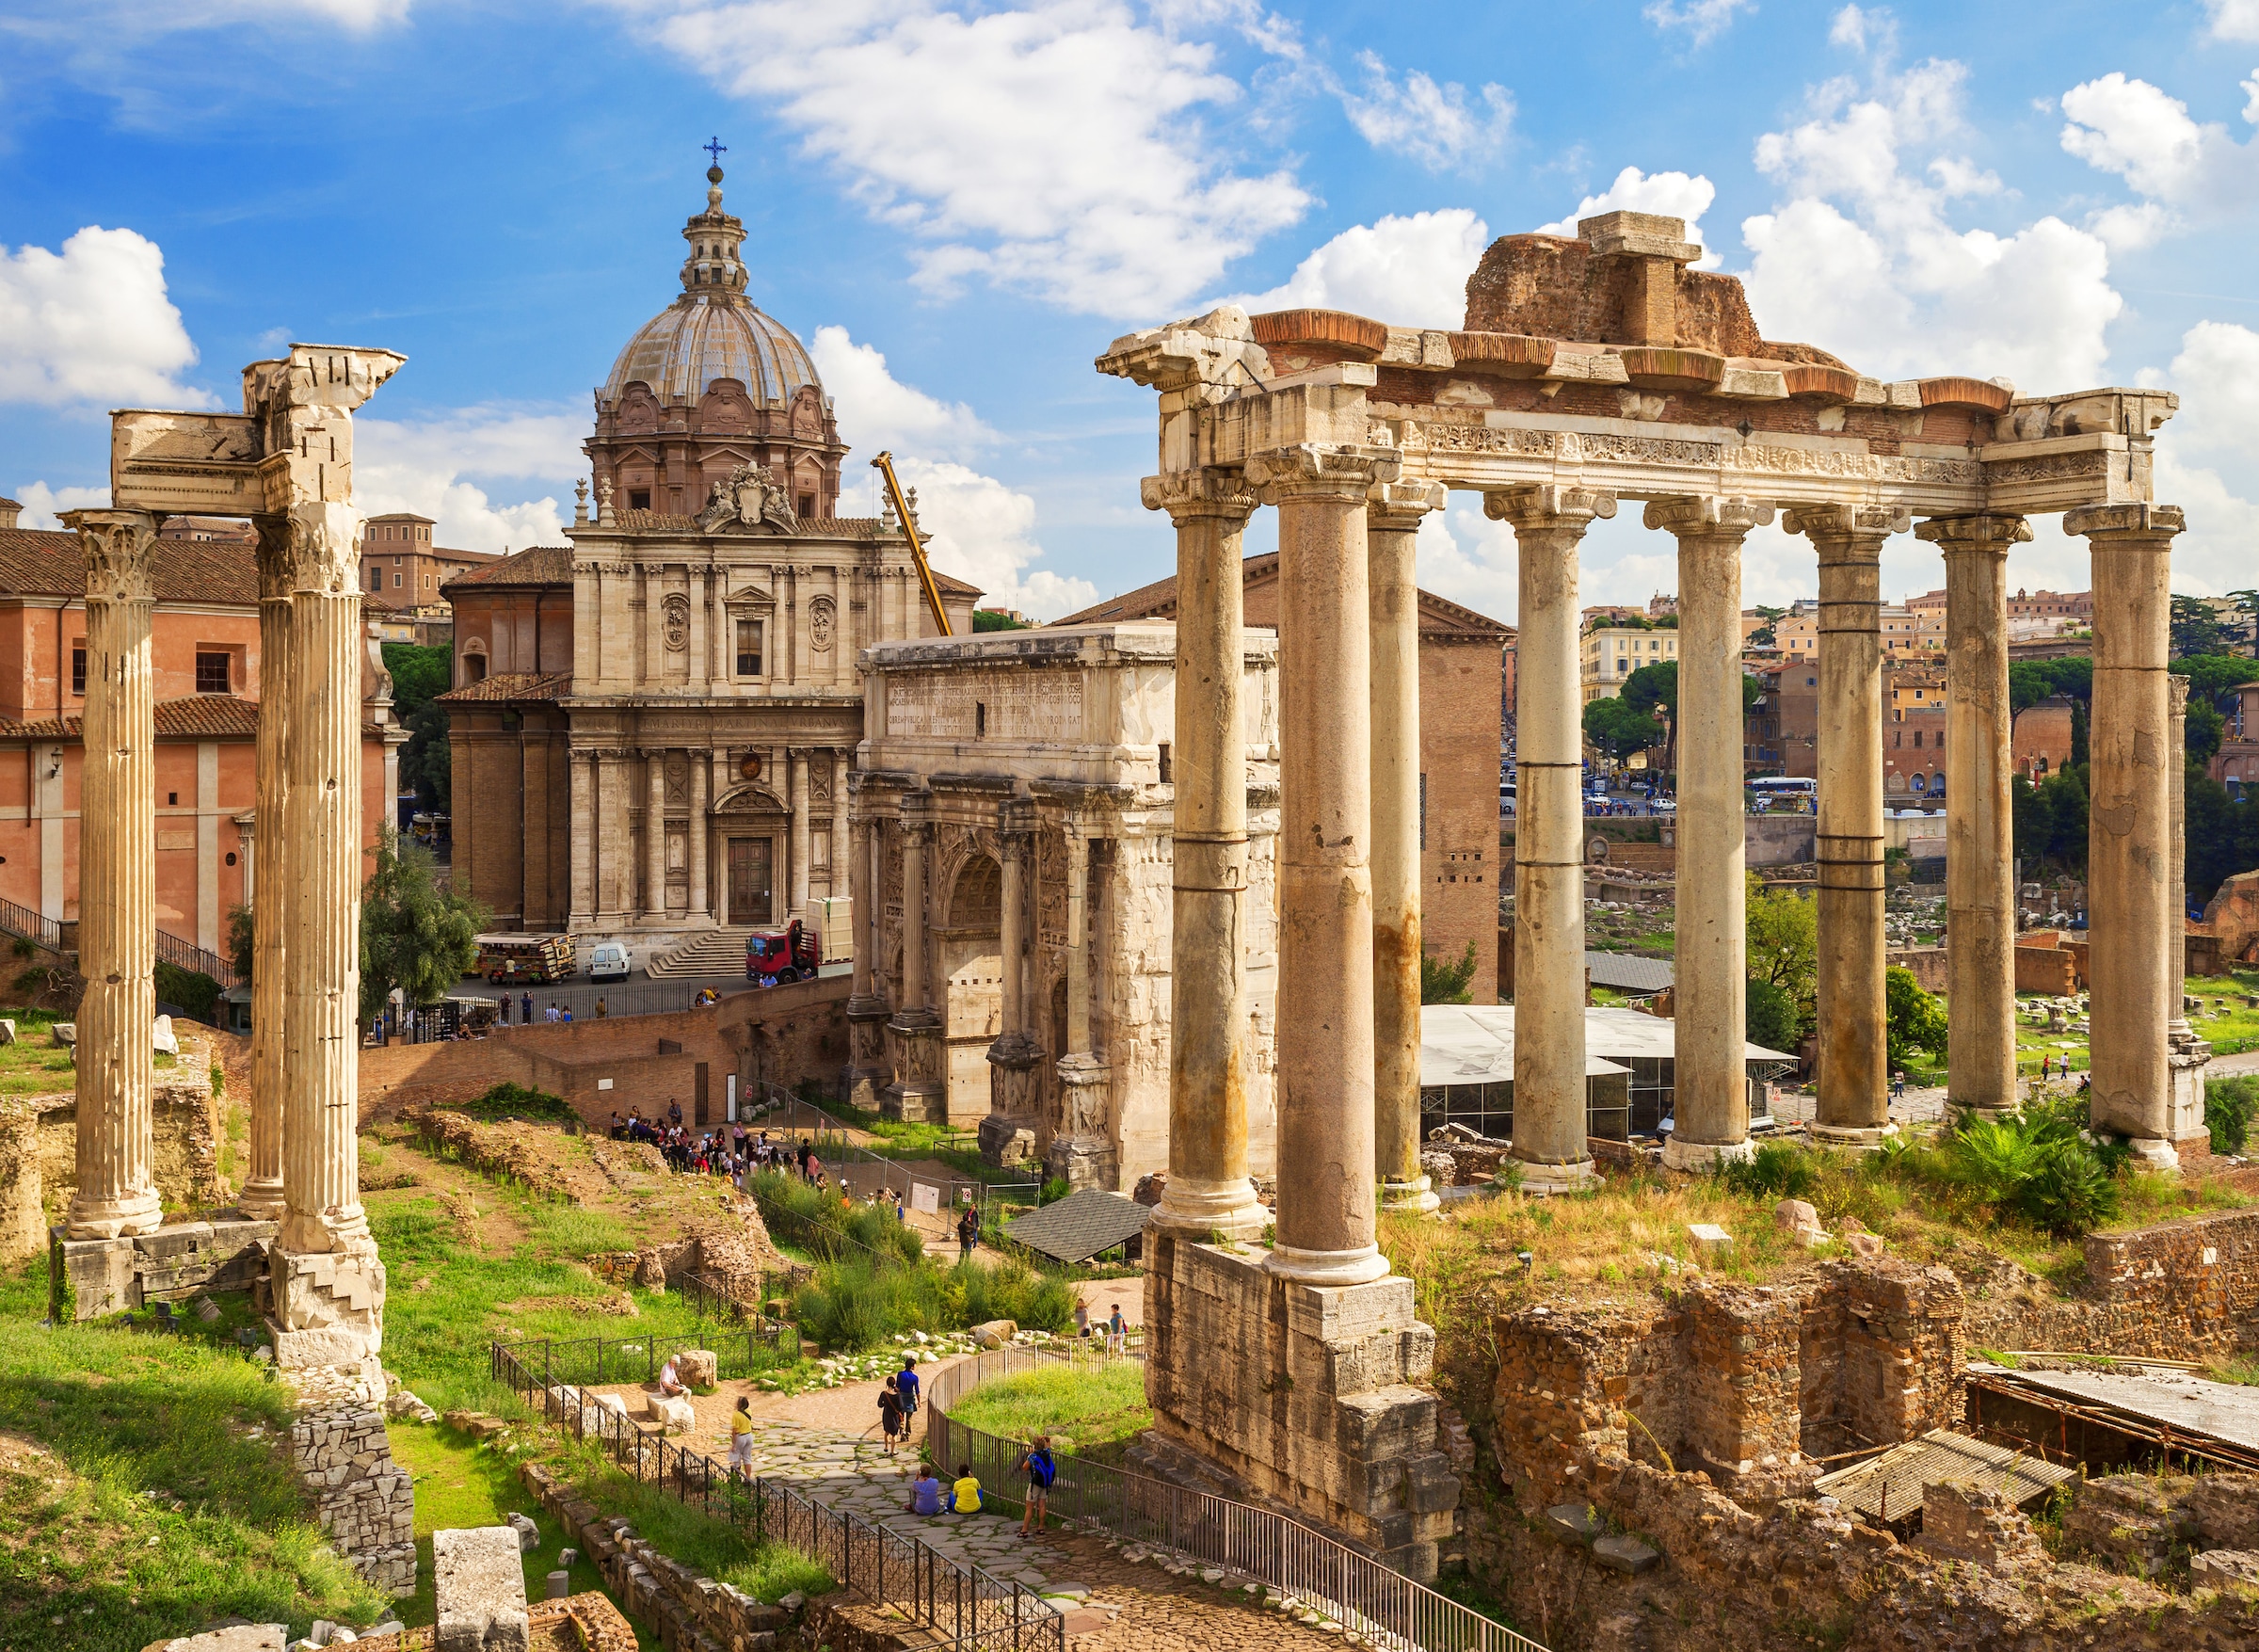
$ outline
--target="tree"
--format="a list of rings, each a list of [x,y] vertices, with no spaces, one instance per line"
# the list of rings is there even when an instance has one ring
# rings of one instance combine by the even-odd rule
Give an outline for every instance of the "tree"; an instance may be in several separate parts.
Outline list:
[[[1754,874],[1749,874],[1745,909],[1746,965],[1750,975],[1782,991],[1794,1007],[1800,1028],[1817,1024],[1817,910],[1815,902],[1791,892],[1768,890]]]
[[[1472,1002],[1471,983],[1477,968],[1477,944],[1470,940],[1457,962],[1443,961],[1424,953],[1420,961],[1422,1004],[1467,1003]]]
[[[1922,987],[1912,970],[1893,967],[1886,971],[1886,1047],[1888,1063],[1895,1067],[1903,1067],[1915,1051],[1927,1051],[1936,1060],[1946,1055],[1948,1021],[1943,1003]]]
[[[975,609],[972,617],[972,631],[982,633],[1033,628],[1034,622],[1017,617],[1002,610],[989,609]]]
[[[2171,599],[2170,634],[2171,654],[2183,658],[2224,653],[2226,650],[2225,629],[2206,600],[2174,594]]]
[[[255,954],[253,910],[248,905],[237,905],[231,908],[228,917],[227,950],[234,974],[240,983],[248,985],[251,982]]]
[[[364,1022],[374,1018],[396,986],[411,1007],[437,1002],[469,971],[477,957],[476,937],[489,921],[489,909],[439,886],[434,857],[422,845],[403,842],[387,827],[375,853],[376,866],[363,888],[360,921],[360,1015]]]
[[[1660,744],[1664,737],[1663,725],[1649,713],[1631,708],[1622,698],[1604,698],[1593,701],[1584,708],[1582,718],[1584,736],[1599,751],[1617,762]]]
[[[2087,765],[2081,761],[2053,774],[2035,786],[2020,776],[2011,778],[2011,824],[2015,855],[2028,868],[2035,870],[2043,864],[2075,874],[2083,871],[2087,862],[2089,800]]]
[[[2200,697],[2215,700],[2230,689],[2259,680],[2259,661],[2223,654],[2171,660],[2168,668],[2174,673],[2188,677],[2191,701]]]
[[[2201,766],[2207,763],[2219,749],[2224,730],[2224,717],[2210,699],[2192,696],[2187,706],[2186,718],[2187,757],[2189,763]]]
[[[1768,648],[1775,646],[1777,639],[1773,627],[1770,624],[1761,627],[1750,634],[1745,640],[1745,648]]]
[[[399,771],[402,783],[412,788],[422,810],[447,813],[451,803],[451,756],[448,714],[435,698],[449,689],[452,674],[451,646],[386,643],[382,650],[385,666],[393,679],[394,714],[410,733],[400,756]]]
[[[2014,662],[2010,670],[2011,714],[2022,711],[2043,699],[2060,694],[2077,702],[2091,701],[2092,670],[2091,657],[2069,657]]]
[[[1753,976],[1745,982],[1745,1036],[1748,1041],[1767,1049],[1793,1054],[1800,1032],[1800,1019],[1796,1003],[1783,989],[1767,980]]]

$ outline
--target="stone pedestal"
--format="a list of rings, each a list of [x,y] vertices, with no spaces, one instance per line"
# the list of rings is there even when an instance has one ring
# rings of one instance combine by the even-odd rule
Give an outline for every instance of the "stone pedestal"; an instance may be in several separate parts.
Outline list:
[[[884,1025],[887,1054],[895,1078],[879,1095],[879,1112],[886,1117],[911,1122],[946,1121],[948,1106],[945,1030],[938,1017],[929,1009],[905,1010]]]
[[[1146,1382],[1156,1435],[1221,1467],[1256,1495],[1342,1534],[1416,1580],[1432,1579],[1462,1489],[1439,1443],[1435,1398],[1420,1386],[1431,1382],[1434,1332],[1415,1318],[1413,1283],[1394,1276],[1345,1287],[1315,1286],[1278,1276],[1257,1246],[1202,1243],[1157,1228],[1148,1233],[1146,1284]]]
[[[1609,494],[1546,485],[1485,495],[1485,515],[1513,524],[1518,550],[1517,732],[1519,800],[1514,939],[1515,1016],[1514,1151],[1526,1190],[1564,1193],[1588,1185],[1595,1176],[1587,1133],[1580,690],[1577,549],[1592,520],[1613,518],[1618,501]]]
[[[1107,1065],[1090,1054],[1070,1054],[1059,1059],[1056,1071],[1060,1082],[1060,1117],[1043,1154],[1047,1180],[1066,1180],[1074,1189],[1094,1188],[1118,1192],[1119,1155],[1108,1128],[1108,1088],[1112,1075]]]
[[[153,1171],[152,1066],[154,892],[153,698],[151,650],[156,520],[139,511],[71,512],[86,560],[87,678],[82,767],[80,966],[86,984],[76,1019],[76,1184],[65,1221],[72,1240],[111,1240],[153,1230],[163,1219]]]
[[[888,1052],[886,1031],[889,1011],[882,999],[851,997],[843,1011],[848,1024],[850,1061],[841,1073],[841,1094],[850,1105],[864,1111],[876,1111],[891,1075],[887,1064]]]
[[[980,1149],[985,1163],[1001,1169],[1032,1156],[1041,1120],[1041,1048],[1024,1033],[1012,1033],[999,1038],[987,1051],[991,1083],[990,1112],[979,1128]]]
[[[2016,925],[2005,563],[2011,545],[2030,539],[2030,527],[2020,516],[1990,515],[1929,521],[1915,531],[1944,552],[1947,596],[1947,698],[1948,1100],[1953,1106],[1998,1113],[2018,1105],[2015,1048],[2014,954]]]
[[[1736,498],[1686,498],[1651,503],[1643,513],[1646,526],[1670,530],[1678,540],[1680,658],[1677,769],[1679,873],[1676,914],[1674,1131],[1664,1150],[1664,1163],[1674,1169],[1695,1169],[1749,1155],[1746,1039],[1746,873],[1739,560],[1746,532],[1771,521],[1773,507]]]

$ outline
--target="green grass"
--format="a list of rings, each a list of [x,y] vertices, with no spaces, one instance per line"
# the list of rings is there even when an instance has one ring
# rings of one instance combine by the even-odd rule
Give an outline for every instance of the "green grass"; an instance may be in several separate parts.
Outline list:
[[[285,1390],[252,1364],[200,1337],[158,1337],[91,1325],[42,1331],[46,1274],[42,1258],[0,1279],[0,1430],[39,1442],[60,1461],[0,1470],[0,1648],[131,1652],[229,1615],[289,1623],[302,1635],[316,1616],[366,1625],[386,1614],[392,1605],[328,1551],[278,1440],[286,1439],[290,1415]]]
[[[1101,1462],[1120,1463],[1126,1445],[1153,1422],[1146,1402],[1142,1363],[1120,1362],[1087,1370],[1062,1367],[1030,1371],[985,1384],[958,1402],[949,1414],[953,1420],[1008,1440],[1024,1441],[1040,1432],[1070,1439],[1072,1455]]]

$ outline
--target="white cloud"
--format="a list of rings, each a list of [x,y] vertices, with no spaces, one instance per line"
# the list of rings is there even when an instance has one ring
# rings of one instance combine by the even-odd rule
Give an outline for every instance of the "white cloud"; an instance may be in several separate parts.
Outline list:
[[[995,442],[996,435],[966,403],[945,403],[894,378],[887,368],[885,356],[871,345],[856,345],[842,326],[821,326],[813,335],[809,350],[826,392],[834,398],[842,431],[853,430],[849,445],[867,453],[900,446],[913,452],[957,457]]]
[[[1632,211],[1685,219],[1690,241],[1704,242],[1700,218],[1715,200],[1715,185],[1705,176],[1674,171],[1643,174],[1637,167],[1626,166],[1602,193],[1586,197],[1565,218],[1539,227],[1538,233],[1575,237],[1577,221],[1614,211]],[[1706,251],[1696,267],[1712,268],[1721,262],[1715,252]]]
[[[557,501],[588,467],[578,447],[587,429],[585,414],[479,406],[439,418],[420,421],[356,419],[355,503],[369,515],[409,509],[435,519],[434,541],[452,548],[489,552],[562,542],[566,513]],[[499,482],[531,482],[554,485],[556,492],[513,504],[497,502],[487,489]]]
[[[2173,390],[2180,395],[2180,409],[2158,434],[2154,480],[2155,499],[2183,506],[2189,525],[2174,545],[2174,589],[2214,594],[2251,585],[2251,546],[2259,539],[2259,332],[2236,324],[2203,320],[2186,331],[2169,371],[2140,374],[2141,383]]]
[[[1864,55],[1871,54],[1886,60],[1895,56],[1898,40],[1896,19],[1888,9],[1880,8],[1864,8],[1851,3],[1841,8],[1832,18],[1829,38],[1831,44]]]
[[[2203,0],[2211,18],[2209,31],[2214,39],[2236,41],[2259,41],[2259,0]]]
[[[1308,306],[1347,311],[1398,325],[1456,329],[1464,324],[1466,282],[1491,239],[1486,224],[1469,209],[1450,208],[1402,217],[1393,216],[1340,233],[1304,259],[1287,281],[1268,292],[1233,298],[1253,313]]]
[[[1513,96],[1503,87],[1486,82],[1472,98],[1459,83],[1438,84],[1422,72],[1411,71],[1399,82],[1391,78],[1386,62],[1369,50],[1357,59],[1367,78],[1363,94],[1343,90],[1340,99],[1353,126],[1374,148],[1402,153],[1433,170],[1467,166],[1496,156],[1507,137],[1515,111]]]
[[[1067,309],[1143,321],[1177,312],[1260,238],[1301,218],[1311,199],[1288,168],[1256,176],[1233,169],[1201,115],[1237,103],[1242,88],[1213,67],[1213,49],[1143,22],[1121,0],[1038,0],[1023,8],[979,13],[942,10],[941,0],[844,0],[821,8],[777,0],[610,0],[635,22],[638,38],[656,38],[726,89],[761,106],[800,135],[805,153],[836,167],[872,216],[916,236],[919,283],[941,293],[972,277],[1028,291]]]
[[[1730,26],[1737,13],[1755,9],[1755,0],[1655,0],[1643,8],[1642,15],[1659,29],[1686,29],[1694,47],[1701,47]]]
[[[895,378],[876,347],[856,344],[843,327],[819,327],[810,350],[834,405],[841,440],[862,455],[894,447],[896,469],[905,488],[916,490],[919,521],[936,567],[982,586],[987,605],[1020,609],[1039,617],[1053,617],[1094,602],[1099,593],[1092,583],[1033,566],[1046,554],[1035,536],[1036,505],[1032,497],[960,461],[1001,440],[967,404],[944,402]]]
[[[112,502],[108,486],[52,488],[42,480],[17,488],[15,497],[24,509],[18,526],[30,529],[57,529],[62,526],[58,517],[62,511],[86,508],[107,509]]]
[[[0,400],[53,405],[202,407],[216,405],[210,393],[180,384],[178,376],[199,359],[178,310],[168,297],[162,249],[135,231],[88,226],[68,238],[58,253],[34,245],[0,250]]]
[[[1996,191],[1998,182],[1962,157],[1935,149],[1962,131],[1961,102],[1967,69],[1957,62],[1931,60],[1901,72],[1883,68],[1864,95],[1847,81],[1832,82],[1812,91],[1813,118],[1788,131],[1765,134],[1754,148],[1757,167],[1786,191],[1775,211],[1743,220],[1742,234],[1754,258],[1746,281],[1753,309],[1771,339],[1812,343],[1836,352],[1863,371],[1889,376],[1955,372],[2008,378],[2034,392],[2099,382],[2107,352],[2104,332],[2123,305],[2109,282],[2107,247],[2099,234],[2045,216],[2008,234],[1954,228],[1947,211],[1958,200]],[[1862,15],[1869,47],[1874,41],[1872,13]]]
[[[2114,246],[2140,246],[2174,228],[2182,216],[2202,217],[2235,211],[2259,198],[2259,145],[2235,142],[2222,122],[2196,122],[2185,103],[2147,82],[2115,72],[2070,88],[2060,99],[2066,121],[2060,136],[2062,149],[2098,169],[2117,174],[2145,200],[2139,206],[2114,206],[2096,214],[2091,226]],[[2243,111],[2246,121],[2259,120],[2259,73],[2242,83],[2251,101]]]

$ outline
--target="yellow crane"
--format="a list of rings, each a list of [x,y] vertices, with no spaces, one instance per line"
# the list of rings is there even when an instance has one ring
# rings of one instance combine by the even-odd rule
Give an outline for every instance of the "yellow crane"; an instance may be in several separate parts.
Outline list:
[[[953,634],[905,493],[892,465],[890,452],[881,451],[870,463],[884,475],[898,517],[905,531],[928,604],[941,636],[950,637]]]

